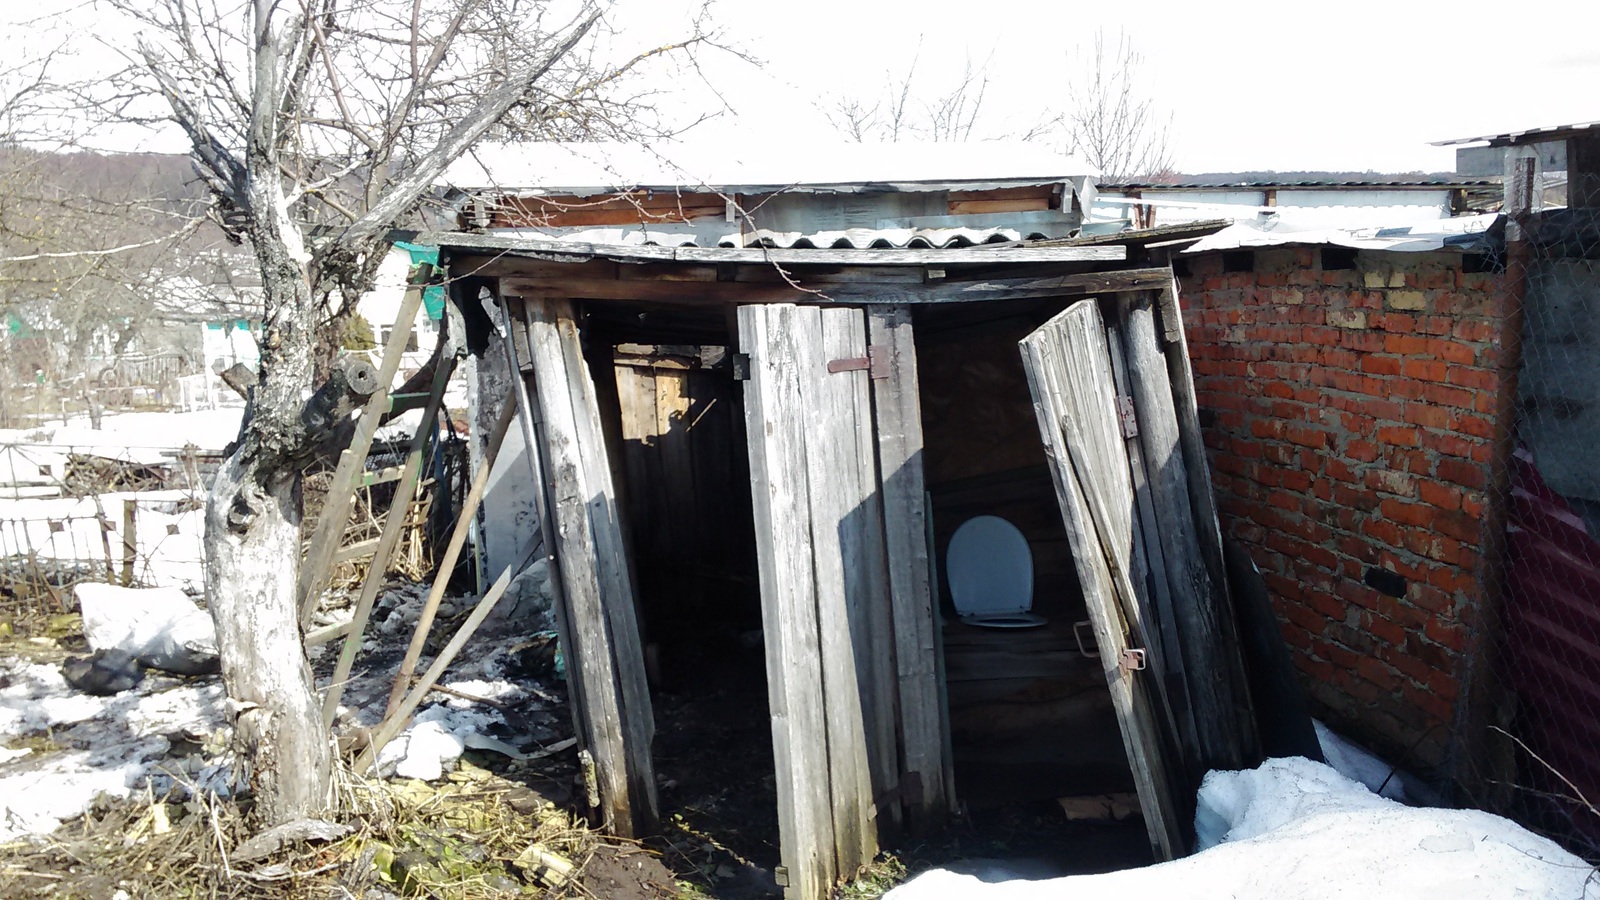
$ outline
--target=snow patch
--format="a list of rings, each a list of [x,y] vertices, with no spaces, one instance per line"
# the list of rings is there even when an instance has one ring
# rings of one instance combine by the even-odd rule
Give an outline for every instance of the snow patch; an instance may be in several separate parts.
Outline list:
[[[1600,898],[1600,880],[1591,880],[1594,868],[1552,843],[1503,818],[1474,810],[1414,809],[1380,796],[1323,764],[1296,758],[1269,760],[1254,770],[1208,773],[1197,798],[1204,820],[1196,826],[1218,843],[1191,856],[1163,864],[1102,874],[1029,881],[1016,880],[987,883],[980,877],[936,868],[887,893],[886,900],[1057,900],[1064,897],[1147,896],[1176,900],[1227,897],[1243,900],[1366,898],[1493,900],[1517,898]]]

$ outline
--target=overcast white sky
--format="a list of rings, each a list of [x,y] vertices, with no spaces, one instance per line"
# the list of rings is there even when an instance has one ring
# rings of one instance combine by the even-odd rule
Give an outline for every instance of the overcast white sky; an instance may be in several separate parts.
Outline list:
[[[1143,54],[1142,87],[1172,114],[1171,144],[1177,167],[1185,172],[1261,169],[1441,171],[1453,166],[1453,150],[1427,146],[1430,141],[1520,128],[1600,119],[1600,2],[1556,0],[1520,7],[1505,0],[1282,2],[1235,0],[1076,3],[824,0],[795,3],[718,0],[714,18],[729,39],[765,62],[761,68],[712,54],[704,68],[736,113],[701,129],[705,138],[786,142],[836,138],[823,115],[842,94],[876,95],[890,74],[903,75],[915,55],[922,84],[936,94],[968,58],[991,61],[984,119],[993,133],[1026,128],[1046,107],[1062,105],[1067,53],[1103,27],[1111,38],[1123,31]],[[613,19],[629,40],[648,41],[681,28],[687,0],[623,0]],[[5,0],[0,21],[23,21],[53,7],[76,8],[80,66],[92,68],[105,49],[82,38],[105,18],[73,0]],[[690,107],[711,102],[686,79],[663,80],[662,88]]]

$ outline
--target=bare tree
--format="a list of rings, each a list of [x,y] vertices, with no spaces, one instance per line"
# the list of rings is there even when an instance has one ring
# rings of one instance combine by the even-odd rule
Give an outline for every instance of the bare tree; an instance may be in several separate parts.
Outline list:
[[[207,584],[225,682],[237,713],[235,745],[262,821],[279,822],[323,812],[332,804],[332,753],[298,626],[296,592],[299,546],[299,473],[310,456],[327,450],[306,422],[320,360],[330,354],[342,319],[371,284],[391,227],[417,210],[444,169],[486,135],[538,138],[627,133],[645,110],[640,94],[629,95],[627,76],[648,59],[707,40],[697,21],[685,40],[618,56],[605,2],[580,0],[111,0],[142,32],[131,70],[103,107],[124,119],[167,118],[181,128],[213,199],[212,215],[230,235],[249,244],[259,271],[263,300],[261,367],[250,418],[237,445],[216,476],[206,514]],[[159,116],[145,104],[152,95],[165,101]]]
[[[1171,114],[1163,115],[1154,100],[1143,93],[1138,76],[1144,59],[1126,35],[1119,33],[1113,46],[1108,47],[1104,30],[1097,31],[1089,47],[1080,47],[1067,58],[1071,73],[1067,82],[1068,109],[1059,116],[1058,127],[1066,150],[1098,168],[1104,181],[1148,180],[1170,175],[1173,165],[1169,144]]]
[[[920,47],[902,75],[887,74],[882,93],[872,101],[855,96],[839,97],[825,113],[831,122],[847,139],[857,142],[917,140],[952,142],[1007,136],[982,130],[979,126],[990,81],[989,58],[977,64],[968,55],[953,83],[941,89],[931,90],[919,71]]]

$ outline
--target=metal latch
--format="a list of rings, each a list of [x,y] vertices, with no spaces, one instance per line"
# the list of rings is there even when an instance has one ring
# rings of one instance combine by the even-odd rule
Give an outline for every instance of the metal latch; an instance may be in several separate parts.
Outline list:
[[[1073,634],[1076,641],[1079,652],[1086,658],[1098,658],[1100,654],[1098,648],[1092,650],[1084,644],[1082,629],[1087,626],[1091,625],[1090,620],[1082,620],[1073,623]],[[1095,643],[1092,636],[1091,644]]]
[[[780,887],[789,887],[789,876],[787,866],[775,866],[773,872],[775,883]]]
[[[1119,668],[1125,672],[1144,670],[1146,666],[1146,650],[1133,648],[1121,650],[1118,662]]]
[[[1128,439],[1138,436],[1139,432],[1135,408],[1131,397],[1119,395],[1116,398],[1116,409],[1123,438]]]
[[[868,370],[870,379],[885,379],[889,377],[889,368],[886,348],[881,346],[868,346],[868,356],[830,360],[826,367],[828,373],[833,374],[850,371]]]

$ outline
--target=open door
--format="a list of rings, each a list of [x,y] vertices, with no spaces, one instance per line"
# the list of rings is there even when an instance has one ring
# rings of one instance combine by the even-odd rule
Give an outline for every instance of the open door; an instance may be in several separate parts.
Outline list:
[[[1123,423],[1104,326],[1095,300],[1083,300],[1060,313],[1021,342],[1021,350],[1063,520],[1152,845],[1161,860],[1184,855],[1186,830],[1174,792],[1183,782],[1174,723],[1159,687],[1161,655],[1136,567],[1142,563],[1134,533],[1138,522]]]
[[[827,897],[837,879],[876,856],[880,826],[898,817],[899,804],[905,800],[897,741],[897,698],[902,685],[895,652],[897,617],[893,604],[874,413],[875,381],[894,381],[895,361],[883,349],[868,350],[866,315],[859,309],[763,304],[738,308],[739,345],[750,361],[744,392],[776,773],[783,871],[778,874],[788,897],[815,900]],[[896,485],[921,497],[920,468],[912,485],[900,480]],[[932,688],[933,658],[930,646],[926,671]]]

